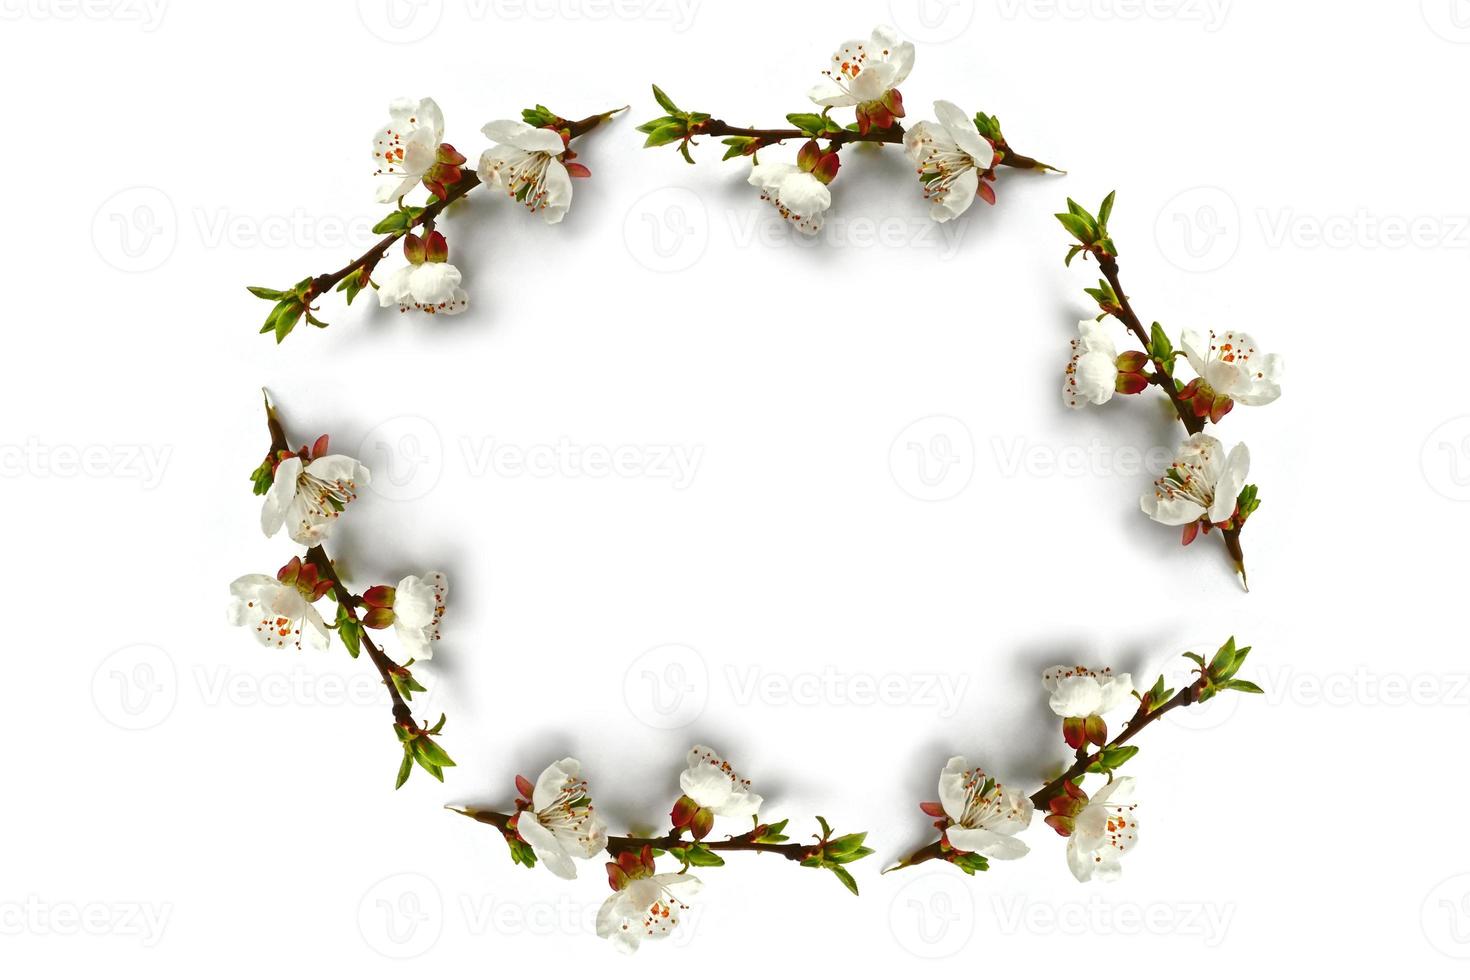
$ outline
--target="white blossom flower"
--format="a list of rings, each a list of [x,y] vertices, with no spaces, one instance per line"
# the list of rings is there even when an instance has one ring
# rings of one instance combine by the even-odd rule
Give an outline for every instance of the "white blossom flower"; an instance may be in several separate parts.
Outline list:
[[[831,193],[827,185],[811,172],[804,171],[796,165],[784,163],[763,163],[752,167],[748,182],[762,191],[762,199],[770,202],[784,218],[792,222],[799,232],[809,235],[817,234],[824,222],[824,215],[831,205]]]
[[[483,182],[499,187],[534,213],[540,212],[547,225],[560,222],[570,207],[573,193],[572,173],[562,159],[567,147],[560,133],[516,120],[498,120],[486,124],[481,131],[498,145],[483,152],[478,167],[478,175]],[[582,175],[586,171],[577,163],[572,169]]]
[[[1225,396],[1238,403],[1249,406],[1265,405],[1277,399],[1281,393],[1280,382],[1283,366],[1281,355],[1261,353],[1251,335],[1230,330],[1218,336],[1211,330],[1207,339],[1195,330],[1185,330],[1182,337],[1182,347],[1192,369],[1216,395]]]
[[[381,307],[398,306],[400,313],[415,309],[428,314],[452,315],[462,312],[467,308],[467,295],[460,285],[462,277],[461,272],[450,262],[427,261],[401,267],[388,274],[379,285],[377,296]]]
[[[946,839],[958,850],[1001,860],[1017,859],[1028,853],[1028,846],[1014,836],[1029,826],[1034,810],[1031,800],[1024,793],[1004,787],[978,769],[969,769],[966,758],[957,756],[950,759],[939,777],[939,797],[944,813],[952,823],[944,832]]]
[[[1183,444],[1168,471],[1155,481],[1155,491],[1143,494],[1140,501],[1142,510],[1153,520],[1169,526],[1190,525],[1205,516],[1213,525],[1225,522],[1233,516],[1239,495],[1244,488],[1250,465],[1249,450],[1244,443],[1236,445],[1227,456],[1220,441],[1204,433],[1191,435]]]
[[[908,42],[899,42],[897,33],[890,27],[880,26],[874,29],[869,41],[853,40],[844,43],[832,56],[833,67],[823,72],[825,78],[809,91],[809,98],[818,105],[833,107],[853,106],[881,100],[887,92],[899,85],[908,77],[914,62],[914,46]]]
[[[1067,860],[1070,869],[1078,881],[1114,881],[1121,875],[1121,856],[1137,844],[1138,822],[1135,813],[1138,804],[1133,801],[1134,777],[1122,777],[1116,779],[1095,794],[1076,818],[1074,828],[1067,843]]]
[[[1059,665],[1048,669],[1042,673],[1042,685],[1050,693],[1049,706],[1061,718],[1084,718],[1094,715],[1101,715],[1123,704],[1134,692],[1130,673],[1113,675],[1111,668],[1095,671],[1084,667]]]
[[[285,525],[292,540],[309,547],[324,541],[332,524],[357,496],[358,488],[369,484],[370,472],[359,461],[344,455],[334,454],[319,457],[305,464],[298,456],[289,456],[277,465],[272,484],[265,496],[261,514],[261,527],[267,537],[273,536]]]
[[[596,927],[598,937],[610,939],[620,951],[630,953],[638,949],[643,939],[657,940],[666,937],[678,926],[682,912],[688,909],[690,900],[701,889],[701,881],[688,873],[665,873],[630,880],[606,900],[599,910]]]
[[[762,803],[762,797],[750,791],[750,781],[741,777],[729,764],[708,747],[696,744],[690,751],[686,761],[686,769],[680,775],[681,791],[699,806],[719,816],[736,817],[750,817],[757,814]]]
[[[432,643],[440,638],[438,628],[445,611],[445,601],[447,597],[447,577],[441,572],[431,572],[422,577],[410,575],[401,580],[394,591],[394,598],[391,608],[394,614],[393,625],[398,639],[410,657],[418,661],[432,659]]]
[[[397,99],[389,105],[390,122],[374,137],[373,156],[378,168],[375,173],[379,180],[376,199],[381,203],[388,203],[406,195],[436,163],[444,128],[442,112],[433,99],[426,98],[421,100]]]
[[[1118,369],[1116,365],[1118,352],[1105,326],[1094,319],[1086,319],[1078,322],[1079,338],[1071,341],[1073,353],[1065,373],[1063,401],[1069,408],[1080,408],[1083,403],[1101,405],[1109,401],[1116,392]]]
[[[283,649],[289,644],[301,650],[303,639],[312,649],[326,649],[330,638],[325,622],[313,605],[294,585],[284,583],[274,576],[262,574],[249,574],[237,578],[230,586],[232,598],[227,613],[231,625],[251,627],[258,642],[266,646]]]
[[[572,879],[577,876],[573,858],[586,860],[595,856],[607,846],[607,829],[588,797],[588,783],[582,778],[580,762],[573,758],[564,758],[548,766],[538,777],[531,795],[531,809],[520,811],[516,817],[516,830],[550,871],[561,878]]]
[[[934,107],[938,122],[920,121],[904,134],[905,151],[916,167],[925,198],[930,202],[930,217],[937,221],[944,222],[965,213],[981,191],[981,174],[994,166],[996,154],[993,145],[979,133],[973,120],[954,104],[947,101],[936,101]]]

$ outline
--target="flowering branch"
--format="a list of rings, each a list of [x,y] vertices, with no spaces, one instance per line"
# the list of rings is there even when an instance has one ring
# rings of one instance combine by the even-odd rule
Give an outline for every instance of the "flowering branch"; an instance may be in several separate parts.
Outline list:
[[[969,874],[987,870],[991,859],[1018,859],[1030,850],[1014,836],[1028,826],[1035,810],[1046,810],[1045,822],[1068,841],[1068,864],[1077,880],[1113,880],[1121,874],[1121,856],[1137,844],[1137,804],[1132,801],[1133,777],[1115,777],[1115,773],[1140,751],[1131,741],[1157,719],[1178,708],[1205,702],[1222,692],[1263,693],[1256,684],[1236,677],[1251,648],[1238,646],[1232,636],[1208,662],[1195,652],[1182,655],[1194,664],[1195,680],[1177,692],[1167,686],[1162,674],[1147,692],[1133,691],[1131,676],[1081,667],[1054,667],[1043,673],[1043,683],[1050,694],[1049,705],[1062,719],[1062,735],[1076,757],[1068,768],[1028,797],[1001,785],[959,757],[951,759],[939,778],[940,801],[921,804],[922,811],[935,818],[940,837],[885,870],[892,871],[941,858]],[[1116,736],[1110,739],[1104,715],[1131,697],[1138,700],[1136,711]],[[1086,775],[1105,775],[1107,784],[1089,797],[1080,786]]]
[[[1011,149],[996,117],[980,112],[970,117],[950,101],[935,102],[936,122],[922,121],[907,131],[899,121],[907,115],[899,85],[906,80],[914,64],[914,45],[900,41],[893,29],[879,26],[868,40],[847,41],[832,57],[832,66],[807,95],[822,111],[787,114],[791,128],[740,128],[703,112],[681,110],[657,84],[652,87],[654,98],[666,114],[637,127],[646,135],[645,148],[675,144],[687,163],[695,163],[690,150],[698,137],[718,137],[727,148],[723,158],[750,157],[753,165],[748,181],[804,234],[817,234],[831,205],[830,185],[839,174],[841,149],[855,143],[901,145],[912,161],[933,219],[943,223],[965,212],[977,197],[993,205],[996,199],[993,184],[999,167],[1052,172],[1057,169]],[[758,152],[788,140],[804,140],[795,163],[760,163]],[[831,117],[832,108],[852,107],[856,119],[848,124]]]
[[[1217,529],[1245,589],[1249,591],[1240,536],[1245,523],[1260,505],[1257,486],[1245,482],[1251,458],[1243,442],[1226,454],[1220,441],[1204,432],[1207,423],[1218,424],[1236,405],[1266,405],[1279,397],[1282,363],[1279,355],[1262,353],[1250,335],[1233,330],[1206,338],[1191,329],[1182,333],[1182,355],[1196,377],[1186,382],[1175,377],[1179,353],[1159,322],[1146,329],[1121,285],[1116,246],[1107,228],[1116,196],[1110,192],[1095,216],[1069,198],[1067,212],[1055,215],[1076,241],[1066,256],[1067,266],[1080,254],[1096,259],[1103,276],[1097,287],[1085,290],[1102,311],[1096,320],[1081,321],[1064,381],[1063,399],[1070,408],[1104,404],[1116,394],[1133,395],[1155,386],[1165,393],[1188,436],[1169,469],[1141,499],[1141,507],[1154,521],[1182,528],[1182,543],[1187,546],[1200,534]],[[1100,324],[1110,316],[1120,322],[1142,349],[1119,353]]]
[[[434,314],[455,314],[468,307],[459,270],[448,262],[448,244],[435,225],[447,208],[483,184],[493,185],[550,223],[559,222],[569,208],[572,195],[571,179],[590,177],[590,171],[576,160],[569,143],[607,121],[623,108],[569,121],[540,106],[522,111],[522,121],[504,120],[489,123],[481,130],[497,144],[483,153],[476,170],[463,169],[467,159],[450,144],[443,142],[443,118],[433,99],[396,101],[390,107],[390,123],[375,136],[373,153],[380,185],[377,200],[397,206],[372,228],[384,238],[339,270],[304,279],[287,289],[247,286],[252,294],[275,303],[260,332],[273,333],[279,344],[302,319],[318,328],[329,325],[316,316],[318,298],[334,290],[343,293],[348,306],[367,285],[376,289],[381,306]],[[393,271],[381,284],[371,278],[382,259],[401,240],[410,266]],[[424,205],[410,205],[404,200],[420,183],[430,194]]]
[[[447,580],[441,572],[407,576],[395,586],[376,585],[357,596],[345,586],[323,544],[328,532],[371,475],[356,459],[328,453],[328,438],[322,435],[313,446],[292,451],[284,429],[267,395],[265,406],[271,445],[265,459],[251,476],[256,494],[265,496],[261,527],[269,537],[285,527],[294,541],[307,547],[304,556],[295,556],[274,576],[259,574],[242,576],[231,585],[230,622],[250,628],[260,644],[283,650],[288,644],[299,650],[304,642],[319,650],[328,647],[330,629],[315,605],[330,594],[338,604],[331,627],[354,659],[365,649],[389,694],[395,732],[403,751],[395,788],[403,786],[416,764],[442,782],[444,769],[455,764],[434,738],[445,727],[444,715],[433,725],[417,723],[409,704],[414,693],[426,691],[409,669],[418,660],[429,660],[447,594]],[[388,656],[367,631],[391,627],[411,655],[402,665]]]
[[[873,853],[861,832],[836,837],[825,818],[816,817],[821,833],[812,835],[812,843],[791,842],[784,832],[789,820],[764,822],[759,813],[763,800],[729,764],[708,747],[693,747],[679,780],[682,793],[670,810],[671,830],[662,836],[611,836],[591,801],[579,761],[567,757],[547,767],[534,784],[523,776],[515,777],[518,796],[512,813],[466,806],[449,808],[500,831],[507,842],[513,863],[530,868],[540,861],[561,878],[576,878],[574,858],[588,860],[605,851],[611,859],[606,864],[612,895],[604,903],[597,919],[598,934],[630,953],[644,940],[669,935],[702,883],[689,872],[691,867],[710,868],[725,864],[720,854],[740,851],[777,854],[804,867],[828,869],[856,896],[859,886],[845,866]],[[708,839],[717,816],[751,819],[753,829],[721,839]],[[656,873],[656,859],[669,855],[681,864],[677,872]]]

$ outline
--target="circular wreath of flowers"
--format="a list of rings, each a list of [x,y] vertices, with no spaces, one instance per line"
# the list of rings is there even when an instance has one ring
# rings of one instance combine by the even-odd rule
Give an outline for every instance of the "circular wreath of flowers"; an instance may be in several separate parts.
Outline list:
[[[697,744],[688,751],[663,836],[611,835],[577,758],[553,759],[534,780],[516,774],[514,801],[502,807],[457,805],[448,808],[500,832],[515,864],[575,879],[579,862],[603,858],[611,892],[597,915],[596,932],[625,952],[673,933],[702,886],[699,876],[734,852],[774,853],[802,867],[828,870],[854,895],[859,886],[848,866],[873,854],[865,832],[839,833],[820,815],[808,837],[788,836],[789,818],[769,819],[762,795],[716,749]],[[1072,761],[1029,795],[956,755],[941,767],[934,800],[918,804],[934,826],[936,839],[892,864],[890,871],[943,860],[969,875],[1030,853],[1022,837],[1036,817],[1065,839],[1066,864],[1079,881],[1115,879],[1140,836],[1134,776],[1117,774],[1138,753],[1137,736],[1162,715],[1229,692],[1260,693],[1260,687],[1237,676],[1250,650],[1229,639],[1209,657],[1190,652],[1191,676],[1177,691],[1161,676],[1144,689],[1129,674],[1066,664],[1046,669],[1039,680]],[[417,719],[415,665],[431,659],[448,604],[448,577],[433,569],[356,591],[346,583],[326,551],[328,535],[372,477],[361,461],[330,451],[328,436],[295,446],[267,396],[268,452],[251,477],[268,538],[284,531],[299,550],[274,574],[244,574],[230,585],[229,620],[275,650],[327,649],[334,634],[354,659],[365,654],[387,689],[400,756],[396,788],[420,768],[441,782],[454,761],[439,743],[447,718]],[[638,127],[648,148],[673,145],[689,164],[700,138],[720,138],[726,159],[750,158],[749,182],[799,235],[820,234],[845,151],[856,145],[901,145],[935,221],[957,220],[978,199],[994,206],[1000,169],[1061,172],[1011,148],[996,117],[936,100],[933,119],[904,126],[907,113],[900,89],[914,66],[914,47],[880,26],[868,38],[843,43],[807,95],[818,110],[788,114],[786,128],[746,128],[679,107],[656,85],[652,94],[664,114]],[[1238,405],[1263,406],[1279,397],[1282,362],[1245,333],[1184,330],[1178,348],[1157,321],[1145,327],[1120,283],[1117,248],[1108,228],[1116,196],[1110,193],[1094,214],[1072,201],[1057,218],[1074,240],[1065,262],[1091,256],[1102,275],[1087,291],[1099,312],[1080,322],[1062,384],[1063,403],[1076,409],[1159,388],[1187,433],[1174,461],[1139,501],[1146,516],[1182,531],[1184,545],[1217,530],[1243,586],[1247,583],[1241,531],[1260,503],[1244,443],[1228,449],[1209,432]],[[539,105],[514,120],[493,120],[481,129],[490,142],[475,167],[444,138],[444,116],[433,99],[397,100],[371,143],[378,201],[395,207],[374,226],[383,239],[343,267],[281,289],[249,287],[273,305],[261,330],[281,342],[301,323],[327,327],[317,315],[323,294],[340,291],[348,304],[370,287],[381,305],[406,315],[455,316],[470,300],[439,222],[452,205],[480,186],[494,187],[550,224],[562,221],[572,204],[574,180],[591,176],[571,145],[622,109],[570,121]],[[794,162],[761,161],[760,153],[800,141]],[[407,263],[382,273],[379,267],[397,245]],[[1110,329],[1119,325],[1137,349],[1119,351]],[[391,631],[403,653],[390,657],[379,638]],[[852,122],[834,119],[833,109],[852,110]],[[421,187],[428,198],[409,204]]]

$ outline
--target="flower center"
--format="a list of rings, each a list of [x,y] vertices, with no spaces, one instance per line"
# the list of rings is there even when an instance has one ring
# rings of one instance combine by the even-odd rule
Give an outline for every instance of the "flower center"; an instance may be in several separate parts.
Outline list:
[[[547,205],[548,192],[545,187],[546,175],[553,156],[544,152],[525,153],[520,159],[504,161],[500,169],[504,177],[504,183],[508,194],[533,212],[539,211]]]
[[[1210,457],[1207,450],[1202,452],[1197,459],[1185,460],[1176,459],[1173,466],[1161,477],[1155,481],[1156,497],[1169,500],[1180,499],[1191,501],[1208,511],[1214,500],[1214,487],[1206,475]]]
[[[923,186],[923,197],[936,203],[942,203],[948,196],[955,181],[968,170],[979,169],[975,159],[956,146],[942,147],[930,136],[925,135],[920,141],[921,148],[917,171]]]

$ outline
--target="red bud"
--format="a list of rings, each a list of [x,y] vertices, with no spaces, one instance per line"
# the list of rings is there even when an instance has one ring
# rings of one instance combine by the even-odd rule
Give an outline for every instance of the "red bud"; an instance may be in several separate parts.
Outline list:
[[[534,792],[534,785],[525,777],[518,774],[515,778],[515,785],[518,793],[525,799],[529,801],[532,797]]]
[[[1082,718],[1070,717],[1064,719],[1062,727],[1064,739],[1067,745],[1075,750],[1083,747],[1086,743],[1086,721]]]
[[[457,167],[466,163],[466,157],[458,152],[451,144],[442,143],[438,149],[436,156],[436,163]]]
[[[566,169],[571,177],[584,179],[590,178],[591,174],[590,170],[585,166],[579,163],[573,162],[568,162],[564,164]]]
[[[810,173],[815,169],[822,158],[822,152],[816,140],[809,140],[799,149],[797,157],[797,166],[804,172]]]
[[[1107,741],[1107,727],[1105,722],[1099,715],[1091,715],[1085,720],[1086,734],[1089,741],[1099,746],[1105,745]]]
[[[362,618],[363,624],[369,628],[378,629],[388,628],[394,621],[395,617],[392,609],[383,607],[373,607]]]
[[[986,181],[982,179],[977,188],[977,195],[988,204],[994,206],[996,202],[996,196],[993,187]]]
[[[1044,822],[1051,827],[1060,835],[1064,837],[1069,837],[1073,832],[1075,824],[1073,818],[1056,814],[1050,814],[1044,818]]]
[[[403,249],[405,257],[411,264],[416,265],[422,264],[425,260],[425,243],[420,237],[412,233],[404,235],[403,244]]]
[[[327,455],[329,439],[327,434],[322,434],[312,446],[310,454],[313,459]]]
[[[698,805],[687,796],[681,796],[676,802],[670,813],[672,824],[675,829],[683,829],[690,825],[699,809]]]
[[[920,805],[920,810],[929,816],[939,818],[946,816],[941,803],[937,802],[923,802]]]
[[[700,808],[694,816],[690,826],[691,832],[696,840],[702,840],[712,831],[714,815],[709,809]]]
[[[449,252],[446,238],[438,230],[429,233],[425,241],[425,261],[438,263],[447,261]]]
[[[1200,523],[1197,521],[1183,527],[1182,532],[1182,545],[1187,546],[1193,542],[1200,532]]]
[[[836,176],[840,166],[840,161],[837,152],[828,152],[820,158],[812,174],[823,184],[829,184]]]
[[[370,607],[392,607],[397,594],[394,588],[386,585],[378,585],[370,588],[363,594],[363,602]]]

